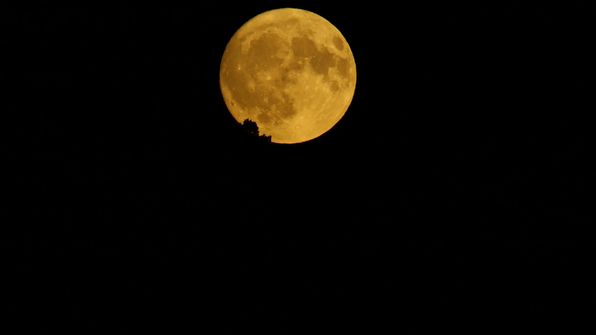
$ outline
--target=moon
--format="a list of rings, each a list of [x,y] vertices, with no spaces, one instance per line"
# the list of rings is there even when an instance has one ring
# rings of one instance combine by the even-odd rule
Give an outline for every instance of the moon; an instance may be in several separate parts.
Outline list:
[[[220,86],[226,107],[240,124],[249,118],[258,125],[260,134],[270,136],[272,142],[289,144],[309,141],[327,132],[343,117],[352,101],[356,84],[356,67],[354,57],[347,41],[338,29],[324,18],[312,12],[300,9],[284,8],[264,12],[254,17],[241,26],[228,42],[221,60],[220,73]]]

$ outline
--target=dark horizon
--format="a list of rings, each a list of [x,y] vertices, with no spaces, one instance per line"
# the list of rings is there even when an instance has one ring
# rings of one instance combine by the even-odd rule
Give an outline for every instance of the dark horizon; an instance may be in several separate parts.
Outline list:
[[[9,168],[1,236],[9,280],[8,319],[19,319],[29,333],[139,334],[183,331],[227,333],[248,332],[295,334],[313,330],[423,334],[440,331],[499,333],[513,329],[570,331],[587,329],[596,294],[590,270],[595,239],[589,230],[594,218],[590,196],[593,179],[591,122],[594,65],[593,36],[596,8],[585,0],[560,4],[502,1],[494,4],[431,2],[389,5],[385,2],[244,1],[240,3],[171,1],[160,3],[121,2],[118,6],[77,4],[63,7],[50,2],[0,12],[10,31],[4,102],[6,140],[2,143]],[[226,43],[239,26],[260,12],[284,6],[311,10],[333,23],[349,41],[357,66],[356,92],[349,110],[333,129],[315,140],[290,146],[251,139],[226,109],[219,87],[219,66]]]

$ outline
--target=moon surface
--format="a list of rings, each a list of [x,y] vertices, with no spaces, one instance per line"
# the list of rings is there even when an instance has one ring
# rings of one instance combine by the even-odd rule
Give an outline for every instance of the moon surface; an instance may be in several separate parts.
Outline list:
[[[225,49],[220,66],[220,86],[225,103],[230,112],[240,124],[249,119],[257,123],[261,135],[271,136],[271,141],[277,143],[300,143],[316,138],[331,129],[345,114],[353,98],[356,82],[356,66],[352,52],[345,38],[335,26],[317,14],[302,9],[285,8],[267,11],[256,16],[244,24],[232,37]]]

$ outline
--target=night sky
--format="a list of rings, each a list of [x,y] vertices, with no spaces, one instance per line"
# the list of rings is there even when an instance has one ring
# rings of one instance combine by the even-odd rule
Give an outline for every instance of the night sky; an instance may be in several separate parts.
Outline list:
[[[27,334],[246,334],[330,334],[541,333],[555,330],[570,334],[587,333],[596,300],[593,269],[596,239],[589,229],[593,224],[593,126],[589,120],[594,111],[594,40],[596,5],[588,1],[487,2],[415,1],[410,3],[379,1],[172,1],[122,1],[114,5],[58,4],[54,1],[0,10],[5,61],[0,73],[6,84],[2,94],[2,165],[9,168],[1,187],[8,198],[0,203],[0,237],[3,265],[5,317]],[[357,65],[356,91],[351,107],[336,127],[316,140],[296,145],[271,145],[248,135],[228,113],[219,89],[219,65],[227,41],[243,23],[264,10],[290,6],[314,11],[334,24],[350,43]]]

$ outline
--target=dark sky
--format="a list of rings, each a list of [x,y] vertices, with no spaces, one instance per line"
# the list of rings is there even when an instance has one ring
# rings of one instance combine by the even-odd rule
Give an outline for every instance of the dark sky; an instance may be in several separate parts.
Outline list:
[[[9,168],[5,190],[10,199],[0,204],[5,277],[9,277],[8,316],[31,334],[67,333],[80,334],[272,333],[288,334],[357,332],[375,334],[488,333],[584,329],[595,303],[594,277],[589,275],[594,249],[592,191],[594,176],[591,114],[594,110],[594,39],[596,6],[588,1],[544,2],[499,1],[489,2],[413,1],[414,5],[381,1],[172,1],[158,3],[123,1],[116,5],[58,4],[52,0],[25,7],[0,10],[0,20],[8,33],[2,50],[9,58],[0,72],[8,85],[3,91],[2,156]],[[352,47],[358,70],[356,93],[349,111],[333,130],[318,139],[299,145],[267,145],[245,135],[228,113],[219,90],[219,63],[227,41],[241,24],[262,11],[283,6],[313,10],[338,26]]]

